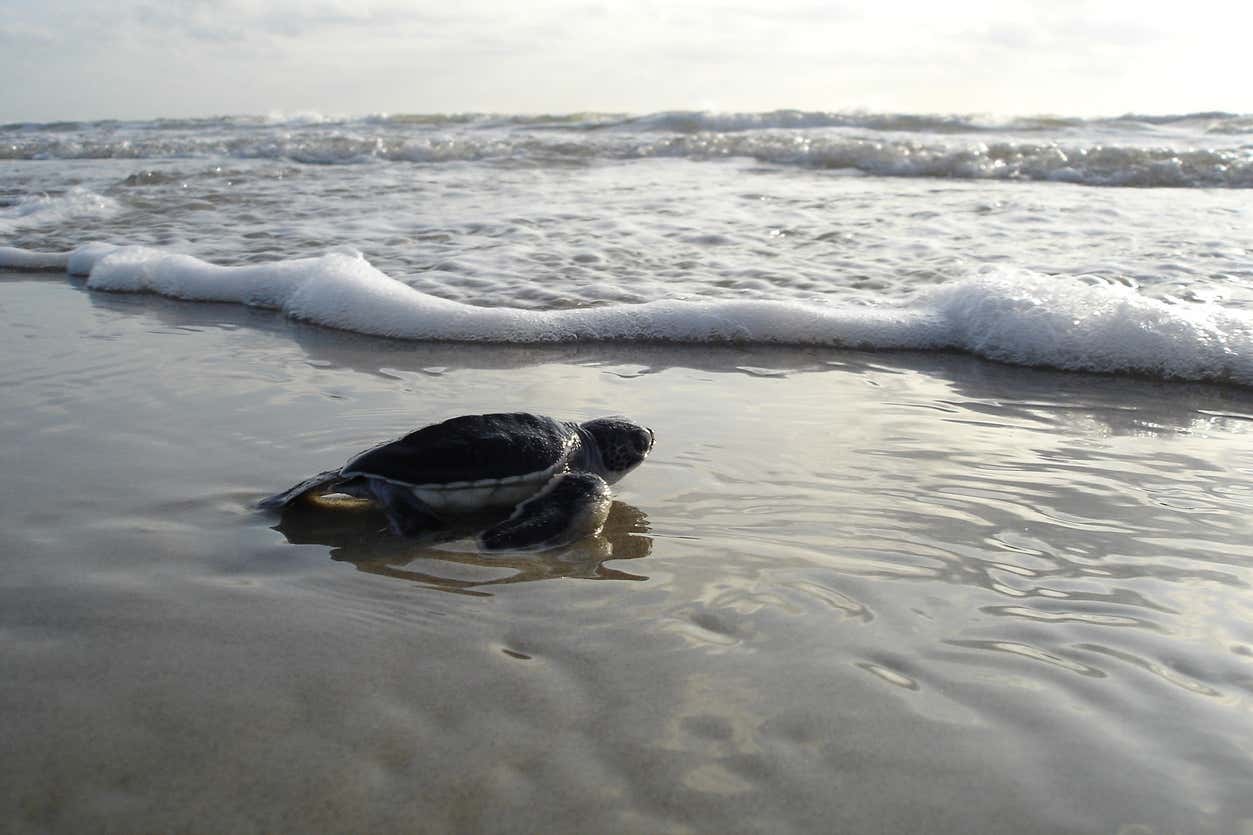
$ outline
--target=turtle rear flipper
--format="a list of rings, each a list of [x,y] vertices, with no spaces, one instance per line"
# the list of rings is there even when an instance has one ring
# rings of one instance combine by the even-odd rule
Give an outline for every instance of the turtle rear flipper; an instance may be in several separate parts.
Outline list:
[[[341,469],[336,469],[323,472],[305,480],[284,491],[264,499],[258,503],[257,508],[264,510],[273,510],[285,507],[296,501],[316,492],[326,492],[330,488],[342,486],[356,478],[343,478]]]
[[[478,541],[485,550],[541,549],[559,546],[599,532],[608,516],[611,504],[611,493],[605,481],[597,475],[584,472],[567,472],[556,477],[537,495],[521,503],[510,517],[481,534]]]
[[[390,530],[398,536],[411,537],[443,529],[446,525],[439,516],[408,487],[392,484],[380,479],[364,479],[370,495],[382,508],[387,516]]]

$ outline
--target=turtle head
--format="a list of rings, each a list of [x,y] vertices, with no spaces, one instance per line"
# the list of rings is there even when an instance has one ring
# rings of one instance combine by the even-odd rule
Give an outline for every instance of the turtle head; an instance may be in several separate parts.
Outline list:
[[[579,426],[593,441],[601,463],[600,474],[608,483],[614,483],[642,463],[653,447],[654,437],[652,430],[635,423],[624,417],[615,416],[594,419],[583,423]]]

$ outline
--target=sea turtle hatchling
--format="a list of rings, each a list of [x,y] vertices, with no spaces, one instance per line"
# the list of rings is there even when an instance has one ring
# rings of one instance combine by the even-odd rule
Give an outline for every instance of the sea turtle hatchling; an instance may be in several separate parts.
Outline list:
[[[514,507],[513,515],[479,535],[479,545],[490,550],[553,547],[599,531],[609,512],[611,495],[608,487],[642,463],[654,445],[653,431],[618,415],[578,423],[525,413],[464,415],[431,425],[356,455],[340,469],[323,472],[259,503],[262,509],[278,509],[307,497],[338,492],[380,504],[395,534],[410,536],[444,527],[445,517],[457,514]]]

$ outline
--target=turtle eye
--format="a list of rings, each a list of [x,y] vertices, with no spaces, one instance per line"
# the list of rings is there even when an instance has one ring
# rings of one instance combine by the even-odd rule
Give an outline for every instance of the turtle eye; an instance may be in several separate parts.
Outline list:
[[[642,455],[648,451],[649,447],[649,437],[641,432],[633,437],[633,445],[636,452]]]

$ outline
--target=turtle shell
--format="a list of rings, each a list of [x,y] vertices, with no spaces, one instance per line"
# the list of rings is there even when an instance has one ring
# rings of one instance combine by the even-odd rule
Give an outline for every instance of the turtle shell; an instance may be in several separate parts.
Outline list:
[[[380,445],[351,459],[342,470],[344,476],[367,476],[405,485],[439,488],[475,483],[529,480],[549,476],[562,468],[577,444],[577,436],[570,426],[548,417],[524,413],[461,416],[419,429],[399,439]]]

